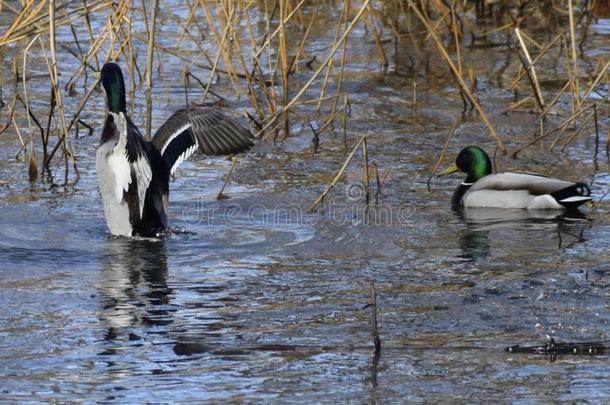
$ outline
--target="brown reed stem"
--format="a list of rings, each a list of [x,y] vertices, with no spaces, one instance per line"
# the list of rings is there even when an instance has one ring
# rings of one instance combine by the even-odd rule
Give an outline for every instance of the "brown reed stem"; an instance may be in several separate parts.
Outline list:
[[[536,73],[535,67],[526,44],[520,31],[517,27],[514,31],[518,39],[525,58],[525,61],[519,52],[516,52],[524,68],[531,85],[534,92],[535,98],[540,112],[545,111],[545,106],[542,94]]]
[[[408,4],[428,30],[429,34],[433,39],[442,57],[448,65],[462,92],[474,106],[483,121],[488,128],[493,139],[494,138],[501,152],[506,154],[506,149],[503,143],[497,134],[493,126],[478,102],[471,92],[452,60],[447,51],[438,37],[434,29],[430,24],[429,20],[427,19],[413,2],[413,0],[408,0]]]
[[[256,52],[254,56],[255,60],[256,59],[260,58],[261,54],[267,47],[271,42],[276,35],[278,35],[281,30],[279,26],[271,34],[266,36],[265,40]],[[293,10],[287,15],[283,21],[283,24],[286,24],[297,12],[306,1],[307,0],[301,0]],[[279,1],[275,3],[276,8],[280,5]],[[265,15],[271,15],[270,13]]]
[[[25,146],[25,143],[21,134],[21,131],[15,120],[14,116],[13,115],[11,122],[14,127],[19,140],[21,145],[21,148],[17,154],[18,157]]]
[[[217,200],[221,200],[226,199],[229,197],[223,193],[225,189],[229,181],[232,173],[238,161],[238,157],[232,157],[232,162],[228,172],[224,180],[223,185],[218,193],[216,197]]]
[[[444,161],[447,150],[452,138],[454,135],[456,130],[459,126],[461,122],[460,118],[456,118],[449,132],[442,149],[439,157],[436,162],[426,183],[428,191],[432,190],[431,189],[430,184],[431,180],[436,173],[440,164]]]
[[[581,125],[570,137],[564,144],[561,149],[562,152],[566,149],[581,132],[595,115],[595,104],[593,104],[593,110],[584,120]],[[549,150],[552,150],[556,142],[554,142],[551,146]]]
[[[293,60],[290,67],[289,71],[292,72],[296,66],[298,66],[299,61],[306,45],[307,44],[307,40],[311,31],[313,24],[318,16],[319,10],[322,4],[321,2],[318,2],[315,10],[312,14],[304,34],[300,41],[297,51]],[[350,1],[352,0],[345,0]]]
[[[157,13],[158,13],[159,4],[158,0],[153,0],[152,9],[152,13],[150,25],[150,29],[148,35],[147,62],[146,77],[146,132],[145,137],[148,141],[151,139],[152,125],[152,75],[154,51],[155,37]]]
[[[579,101],[578,108],[581,108],[583,103],[587,100],[590,95],[603,78],[606,77],[608,69],[610,69],[610,59],[602,68],[600,71],[599,75],[597,77],[593,82],[581,100]]]
[[[87,0],[83,0],[83,12],[86,25],[88,34],[89,34],[89,41],[90,47],[95,42],[94,37],[93,30],[91,24],[90,18],[89,16],[90,12]],[[96,66],[96,71],[100,71],[100,65],[98,57],[96,52],[95,56]]]
[[[248,95],[251,105],[256,109],[258,116],[264,116],[260,106],[256,96],[256,92],[254,83],[254,79],[251,73],[249,73],[242,51],[240,44],[240,41],[235,40],[230,42],[231,43],[236,52],[237,56],[242,68],[246,75],[246,80],[248,87]],[[233,26],[229,24],[231,31],[231,35],[236,38],[237,33],[233,31]]]
[[[563,37],[564,32],[562,32],[556,36],[551,40],[529,64],[531,67],[535,66],[538,61],[546,54],[553,45]],[[516,79],[511,84],[510,88],[516,88],[521,80],[526,74],[526,70],[522,70],[518,75]],[[521,33],[522,35],[522,31],[518,31]]]
[[[379,357],[381,350],[381,342],[378,330],[378,318],[377,299],[377,295],[374,283],[371,283],[371,301],[372,315],[371,320],[372,336],[374,347],[374,353],[375,357]]]
[[[343,86],[344,74],[346,62],[347,54],[347,41],[344,41],[343,44],[341,56],[341,64],[339,72],[339,76],[337,82],[337,88],[335,92],[336,97],[333,102],[331,113],[333,113],[336,111],[337,105],[339,99],[338,95],[342,92]],[[349,11],[351,0],[346,0],[345,8]],[[347,28],[348,21],[349,21],[347,13],[346,12],[344,20],[345,26]]]
[[[0,135],[2,135],[10,126],[12,122],[13,117],[15,113],[16,102],[17,100],[17,96],[15,95],[12,100],[11,104],[7,118],[7,122],[0,130]]]
[[[340,112],[341,111],[335,111],[337,112],[333,113],[317,131],[317,134],[320,135],[333,121]]]
[[[318,197],[312,204],[309,208],[307,212],[311,213],[315,212],[316,208],[321,204],[326,196],[334,187],[345,171],[353,157],[359,148],[366,138],[364,134],[356,144],[350,153],[347,157],[342,166],[336,175],[333,180],[323,193],[321,193]]]
[[[370,200],[369,187],[369,166],[368,157],[367,142],[365,137],[362,143],[363,165],[364,190],[365,198],[365,204],[368,205]]]
[[[607,138],[605,148],[606,156],[609,161],[610,159],[610,128],[608,128],[607,131]]]
[[[530,95],[510,105],[501,112],[502,114],[506,114],[517,109],[530,101],[534,99],[534,95]]]
[[[416,80],[412,80],[412,97],[411,104],[412,116],[412,120],[415,124],[416,120],[417,114],[417,84]]]
[[[50,0],[49,5],[49,36],[50,58],[51,58],[49,71],[51,78],[51,84],[55,97],[55,101],[59,113],[60,125],[61,129],[60,140],[64,150],[65,165],[66,167],[65,178],[66,184],[68,177],[68,159],[72,159],[76,177],[77,179],[80,178],[73,151],[68,138],[68,129],[66,123],[65,115],[60,88],[58,84],[57,59],[55,37],[56,39],[55,24],[55,0]],[[49,156],[49,161],[44,163],[46,167],[49,163],[52,156]]]
[[[185,36],[189,26],[192,22],[194,18],[197,8],[196,3],[190,4],[186,2],[189,7],[189,13],[186,20],[183,24],[181,32],[180,32],[176,41],[175,48],[179,48]]]
[[[561,96],[570,86],[571,84],[569,79],[566,83],[551,102],[547,105],[546,105],[545,109],[540,115],[540,119],[544,118],[549,112],[552,107],[559,101]]]
[[[594,160],[597,161],[597,158],[599,150],[599,126],[598,121],[597,104],[593,104],[594,114],[594,119],[595,139],[595,145]]]
[[[239,93],[236,81],[235,80],[236,75],[226,43],[230,32],[232,32],[232,27],[233,21],[238,17],[234,14],[236,10],[233,6],[228,13],[225,13],[223,33],[220,36],[214,24],[214,19],[207,6],[205,0],[198,0],[203,9],[210,28],[218,45],[218,53],[211,73],[210,84],[211,84],[214,73],[216,71],[221,55],[224,60],[226,67],[227,74],[231,82],[235,94],[239,97]],[[207,97],[207,91],[204,95],[203,100]]]
[[[580,106],[579,93],[578,63],[577,56],[575,25],[574,19],[573,0],[568,0],[569,25],[570,31],[570,43],[572,64],[572,68],[574,91],[572,92],[573,106],[574,109],[579,108],[576,106]]]
[[[28,176],[31,183],[36,181],[38,176],[38,168],[35,150],[33,138],[30,138],[29,149],[29,155],[28,162],[29,160],[28,169]]]
[[[349,114],[348,110],[349,104],[347,94],[344,94],[344,101],[342,119],[342,129],[343,137],[344,149],[347,150],[347,123]]]
[[[22,84],[23,88],[26,111],[28,114],[28,126],[31,127],[30,116],[30,112],[28,98],[28,94],[26,82],[27,72],[27,57],[29,50],[33,44],[37,41],[40,36],[38,33],[30,42],[26,47],[23,53],[22,79]]]
[[[370,10],[365,14],[365,20],[370,30],[373,34],[373,38],[381,61],[384,73],[386,73],[389,65],[388,61],[383,45],[381,41],[381,34],[377,30],[374,24],[373,18],[371,15],[370,6],[366,9]]]
[[[11,25],[10,29],[0,39],[0,47],[9,43],[21,40],[33,35],[47,32],[49,28],[49,23],[42,23],[45,19],[49,18],[49,14],[43,12],[46,1],[30,1],[29,5],[38,3],[35,9],[28,8],[28,6],[24,7],[18,15],[18,17]],[[67,25],[79,19],[85,9],[81,7],[65,13],[64,18],[56,20],[55,25],[58,26]],[[97,11],[109,7],[112,3],[107,0],[102,0],[89,7],[86,11]],[[64,8],[72,2],[65,2],[57,7],[56,5],[56,10]],[[22,15],[26,15],[26,19],[18,19]],[[16,27],[11,32],[11,29],[16,23]]]
[[[560,131],[559,136],[567,126],[575,120],[582,114],[587,111],[588,111],[589,107],[587,107],[578,111],[571,116],[561,124],[561,125],[554,129],[537,137],[523,146],[517,149],[513,152],[511,156],[516,159],[518,153],[524,150],[528,147],[551,135]]]
[[[328,64],[327,68],[325,72],[320,93],[318,104],[317,103],[316,113],[320,113],[322,102],[322,100],[325,96],[328,83],[330,75],[333,65],[333,60],[331,59]],[[339,22],[336,27],[333,40],[333,44],[336,44],[340,33],[342,22],[344,19],[348,20],[348,9],[347,11],[348,3],[345,1],[339,18]]]
[[[346,39],[353,28],[360,19],[371,0],[364,0],[363,4],[352,20],[350,24],[343,34],[339,41],[335,43],[326,59],[314,74],[292,99],[292,100],[273,116],[255,136],[259,137],[269,128],[273,126],[278,116],[282,114],[285,111],[291,108],[297,101],[307,90],[318,77],[322,71],[331,61],[337,50]]]
[[[279,51],[278,55],[282,81],[283,105],[286,105],[289,101],[289,79],[288,72],[289,74],[288,54],[285,23],[285,16],[287,5],[287,0],[279,0],[280,14]],[[283,115],[284,121],[284,140],[289,136],[290,127],[289,124],[289,112],[286,110]]]

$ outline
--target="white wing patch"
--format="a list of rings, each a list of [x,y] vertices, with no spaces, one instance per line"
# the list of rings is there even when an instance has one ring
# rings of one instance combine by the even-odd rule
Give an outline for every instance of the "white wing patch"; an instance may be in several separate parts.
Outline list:
[[[113,170],[115,175],[114,194],[116,200],[119,204],[123,199],[123,193],[128,190],[129,185],[131,181],[130,166],[125,153],[116,153],[116,149],[108,156],[108,164]]]
[[[136,180],[137,184],[139,209],[140,213],[140,218],[142,218],[145,199],[146,193],[152,178],[152,172],[146,155],[143,155],[135,161],[132,165],[136,176]]]
[[[188,123],[179,128],[173,133],[171,135],[164,144],[161,150],[161,154],[162,156],[169,145],[170,145],[173,140],[183,132],[188,129],[192,126],[190,122],[188,122]]]
[[[183,161],[187,159],[197,150],[199,145],[197,141],[195,141],[195,143],[181,154],[179,156],[176,160],[170,171],[170,174],[173,175],[175,171]]]
[[[126,202],[122,198],[122,193],[117,199],[117,183],[117,177],[119,174],[129,170],[127,159],[120,156],[113,156],[114,149],[116,145],[111,142],[108,142],[99,146],[96,155],[96,167],[97,179],[103,203],[106,221],[111,233],[117,235],[131,236],[132,229],[129,217],[129,209]],[[125,162],[124,171],[118,171],[116,165],[118,161],[119,166]]]
[[[128,190],[131,179],[131,169],[127,158],[126,147],[127,140],[126,133],[127,126],[125,116],[121,113],[108,112],[113,116],[113,119],[119,133],[119,138],[112,152],[108,157],[108,164],[114,172],[115,176],[114,194],[117,201],[119,204],[123,199],[123,193]]]
[[[133,181],[131,172],[132,168],[135,174],[138,193],[138,203],[140,218],[142,218],[145,196],[152,177],[152,171],[148,159],[146,155],[142,155],[134,162],[130,164],[128,160],[126,145],[127,143],[127,124],[125,116],[121,113],[116,113],[110,112],[113,116],[115,124],[119,133],[119,140],[111,154],[108,158],[108,163],[115,173],[115,181],[114,192],[118,203],[122,203],[124,196],[124,192],[128,191],[130,183]]]

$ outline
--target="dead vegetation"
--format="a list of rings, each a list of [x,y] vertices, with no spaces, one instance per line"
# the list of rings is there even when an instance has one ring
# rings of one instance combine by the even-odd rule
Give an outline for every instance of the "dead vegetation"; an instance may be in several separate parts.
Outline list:
[[[247,100],[242,110],[249,116],[258,137],[273,143],[290,137],[294,120],[313,130],[314,156],[325,131],[342,133],[345,145],[344,164],[324,193],[310,206],[313,211],[339,180],[359,148],[363,164],[363,179],[369,201],[369,177],[375,174],[366,149],[366,136],[348,136],[351,96],[343,87],[345,72],[350,63],[350,43],[365,39],[376,47],[379,64],[377,75],[384,76],[398,53],[407,49],[413,77],[425,75],[431,59],[442,61],[459,90],[462,105],[455,110],[474,115],[483,122],[498,151],[505,154],[508,150],[477,90],[477,72],[464,56],[468,47],[508,47],[514,49],[514,57],[522,65],[510,85],[517,99],[503,113],[533,108],[540,125],[529,141],[508,151],[514,156],[532,146],[565,150],[584,133],[595,131],[596,149],[605,142],[606,155],[610,146],[610,133],[603,135],[599,120],[607,115],[607,95],[594,99],[589,96],[608,79],[609,60],[586,61],[596,66],[592,74],[583,74],[581,67],[589,27],[605,3],[599,1],[549,0],[534,2],[519,0],[487,1],[429,0],[233,0],[179,0],[174,2],[94,1],[22,0],[19,4],[0,1],[0,20],[4,30],[0,37],[0,53],[14,61],[11,71],[2,70],[3,97],[10,97],[2,111],[4,124],[0,132],[13,131],[22,151],[28,149],[29,177],[36,180],[36,171],[63,168],[65,183],[78,180],[78,159],[71,142],[83,126],[90,129],[92,125],[81,118],[97,85],[91,75],[105,62],[118,60],[127,72],[131,98],[141,90],[146,92],[146,134],[150,137],[153,79],[167,61],[185,66],[181,78],[170,78],[184,84],[185,103],[230,103],[234,100]],[[548,90],[540,83],[537,66],[553,58],[566,73],[559,91]],[[49,84],[48,94],[33,101],[30,88],[31,70],[41,71],[30,64],[34,58],[45,61]],[[311,51],[320,24],[330,24],[332,39],[327,49]],[[417,113],[417,80],[412,80],[412,93],[404,96],[411,101],[414,119]],[[220,95],[213,90],[219,80],[228,81],[233,95]],[[565,94],[570,96],[570,112],[555,108]],[[548,115],[558,113],[562,121],[558,126],[549,124]],[[58,61],[70,61],[71,71],[59,71]],[[538,39],[540,31],[554,33],[544,44]],[[449,134],[456,132],[461,120],[457,119]],[[452,139],[448,138],[442,151],[441,158]],[[323,124],[316,128],[309,123],[314,120]],[[161,29],[165,40],[157,40]]]

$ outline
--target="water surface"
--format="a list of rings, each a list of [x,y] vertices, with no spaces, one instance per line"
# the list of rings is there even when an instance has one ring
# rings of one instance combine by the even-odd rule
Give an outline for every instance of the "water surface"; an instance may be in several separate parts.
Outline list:
[[[97,92],[82,117],[96,127],[96,134],[72,140],[79,159],[80,181],[64,185],[60,162],[34,184],[28,183],[26,162],[14,158],[18,150],[14,130],[0,137],[0,345],[0,390],[5,401],[69,401],[79,398],[103,402],[221,401],[390,402],[421,401],[607,401],[610,396],[608,357],[560,357],[553,362],[548,358],[504,353],[504,347],[520,343],[541,344],[549,334],[559,341],[608,340],[610,267],[608,199],[607,195],[589,219],[566,217],[556,212],[530,213],[522,211],[472,210],[456,213],[449,208],[450,195],[460,176],[433,180],[430,192],[425,185],[453,119],[461,114],[459,96],[448,74],[416,76],[419,94],[415,118],[410,103],[413,77],[406,77],[408,43],[392,58],[388,75],[381,74],[374,43],[366,40],[364,29],[357,29],[349,48],[353,55],[345,85],[352,107],[348,135],[349,145],[367,134],[370,159],[392,172],[367,209],[362,198],[362,171],[360,155],[315,215],[306,210],[330,181],[346,156],[340,125],[322,134],[319,152],[313,156],[310,129],[294,117],[291,137],[275,146],[262,141],[239,161],[223,201],[214,199],[231,162],[223,159],[202,159],[183,164],[171,186],[170,220],[175,232],[161,240],[114,238],[107,233],[95,181],[94,156],[103,119],[103,95]],[[510,149],[525,142],[536,132],[536,117],[526,112],[500,113],[514,98],[508,86],[518,67],[511,49],[467,48],[464,56],[479,73],[479,97]],[[605,195],[610,177],[607,156],[597,153],[590,134],[562,153],[537,146],[525,151],[518,160],[497,156],[496,167],[540,172],[590,183],[596,200]],[[184,103],[183,87],[169,81],[181,72],[182,64],[168,56],[155,88],[155,126]],[[454,154],[465,144],[480,144],[493,153],[494,145],[477,117],[468,115],[449,151]],[[378,361],[374,361],[371,334],[370,284],[377,287],[382,350]],[[332,40],[332,33],[318,27],[310,53],[322,53]],[[590,39],[591,52],[607,53],[605,32]],[[144,126],[142,92],[135,96],[134,122]],[[30,83],[33,94],[48,95],[44,79]],[[539,73],[550,79],[562,74],[552,67]],[[230,82],[219,83],[216,90],[231,95]],[[66,57],[60,67],[71,73],[75,64]],[[238,109],[247,109],[243,100],[234,102]],[[439,73],[446,69],[437,61]]]

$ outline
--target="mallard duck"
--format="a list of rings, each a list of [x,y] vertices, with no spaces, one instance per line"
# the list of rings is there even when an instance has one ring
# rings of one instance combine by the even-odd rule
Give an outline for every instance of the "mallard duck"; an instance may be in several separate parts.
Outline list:
[[[438,175],[441,176],[460,171],[467,173],[466,179],[458,186],[452,197],[452,207],[479,207],[525,209],[553,209],[574,210],[582,204],[592,199],[589,187],[581,182],[575,183],[530,173],[508,173],[492,174],[492,164],[490,158],[484,150],[476,146],[469,146],[462,149],[452,165]]]
[[[167,217],[170,177],[181,163],[198,150],[207,155],[223,155],[243,152],[252,146],[252,133],[214,108],[194,107],[182,109],[174,113],[156,132],[151,141],[146,141],[126,113],[125,85],[121,69],[116,63],[105,63],[100,74],[100,80],[106,93],[108,111],[96,155],[97,180],[103,203],[106,221],[111,234],[126,236],[156,236],[167,228]]]

